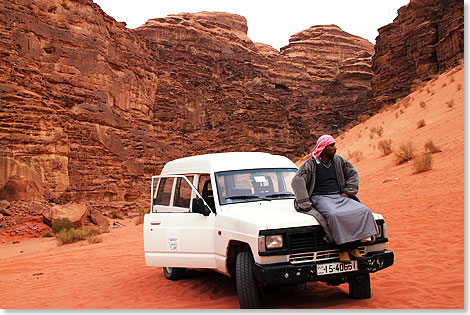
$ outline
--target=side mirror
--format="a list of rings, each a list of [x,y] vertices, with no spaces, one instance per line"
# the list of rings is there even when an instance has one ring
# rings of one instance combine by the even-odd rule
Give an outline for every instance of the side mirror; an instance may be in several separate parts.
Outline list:
[[[208,216],[211,212],[211,211],[204,203],[203,199],[199,198],[193,198],[192,208],[192,212],[197,213],[203,214],[204,216]]]

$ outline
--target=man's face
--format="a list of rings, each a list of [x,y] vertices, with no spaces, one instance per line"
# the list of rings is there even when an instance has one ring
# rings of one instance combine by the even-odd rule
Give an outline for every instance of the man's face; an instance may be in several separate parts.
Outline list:
[[[333,143],[325,147],[324,152],[326,156],[326,157],[331,158],[335,155],[337,149],[335,145],[335,143]]]

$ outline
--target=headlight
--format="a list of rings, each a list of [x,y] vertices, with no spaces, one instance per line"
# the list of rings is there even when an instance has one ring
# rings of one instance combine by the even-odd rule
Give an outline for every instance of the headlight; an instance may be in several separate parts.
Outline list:
[[[283,240],[282,235],[269,235],[267,236],[266,237],[266,248],[269,249],[273,249],[282,248],[283,246]]]

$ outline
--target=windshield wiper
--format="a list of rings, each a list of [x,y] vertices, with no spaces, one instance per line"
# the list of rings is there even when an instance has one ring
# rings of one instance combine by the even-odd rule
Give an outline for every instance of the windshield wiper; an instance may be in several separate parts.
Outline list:
[[[269,199],[262,197],[254,195],[237,195],[235,196],[226,196],[225,199],[258,199],[270,201],[272,199]]]
[[[293,193],[289,192],[284,192],[282,193],[277,193],[264,196],[267,198],[286,197],[295,196]]]

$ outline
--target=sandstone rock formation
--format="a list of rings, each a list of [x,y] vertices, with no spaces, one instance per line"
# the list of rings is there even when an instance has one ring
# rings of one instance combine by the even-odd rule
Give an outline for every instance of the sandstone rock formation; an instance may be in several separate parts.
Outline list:
[[[51,207],[46,209],[42,214],[44,218],[44,222],[50,226],[55,219],[60,219],[67,218],[74,223],[74,227],[81,227],[84,225],[85,221],[90,213],[88,205],[84,203],[79,204],[77,203],[69,203],[64,205],[55,205]]]
[[[187,155],[234,150],[271,152],[294,158],[309,150],[315,138],[322,132],[333,133],[361,113],[365,107],[365,95],[369,88],[372,45],[365,40],[349,34],[332,25],[313,27],[292,37],[289,45],[280,52],[267,45],[253,43],[247,36],[246,19],[235,14],[207,12],[192,14],[187,13],[151,20],[134,31],[106,15],[92,0],[13,0],[0,2],[0,196],[10,201],[24,199],[53,203],[88,202],[92,209],[105,213],[114,210],[130,212],[148,208],[149,176],[157,174],[166,161]]]
[[[376,109],[384,104],[393,102],[397,99],[408,95],[412,88],[421,81],[429,80],[432,76],[457,65],[463,59],[464,49],[464,0],[411,0],[409,4],[399,9],[398,15],[393,22],[379,29],[379,35],[376,40],[375,51],[373,58],[373,65],[374,77],[371,82],[372,88],[369,105],[370,109]]]

